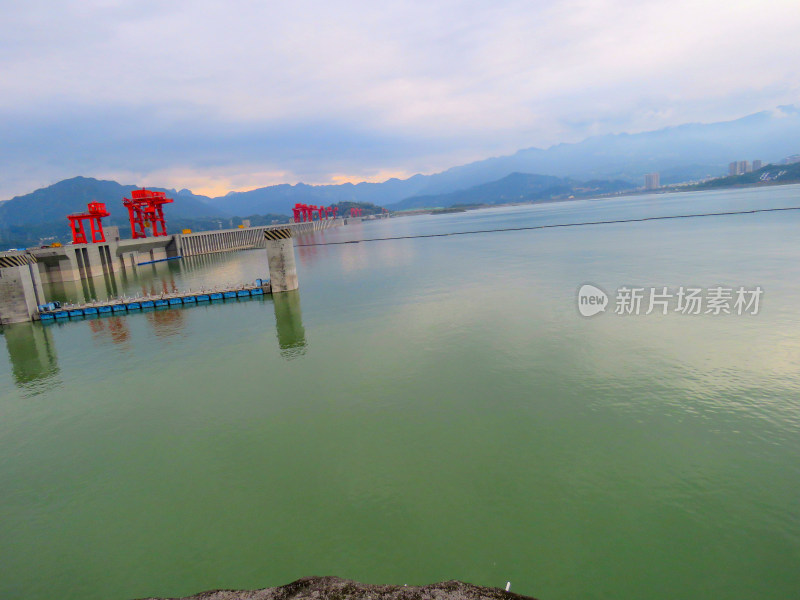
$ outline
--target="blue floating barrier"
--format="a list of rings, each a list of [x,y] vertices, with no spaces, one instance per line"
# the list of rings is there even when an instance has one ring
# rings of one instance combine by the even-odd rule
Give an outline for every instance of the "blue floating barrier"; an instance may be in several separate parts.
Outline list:
[[[195,296],[187,296],[182,298],[182,303],[185,304],[195,303],[197,301],[197,297]]]
[[[237,297],[246,297],[250,296],[250,291],[248,290],[238,290],[236,294]]]
[[[141,303],[141,306],[144,310],[144,308],[152,308],[154,307],[154,303],[152,300],[148,300]]]
[[[263,289],[259,287],[260,288],[256,288],[250,291],[251,295],[262,295],[264,294],[264,290]]]
[[[122,312],[126,311],[126,305],[122,304],[117,304],[112,306],[112,312]]]
[[[230,291],[223,293],[223,297],[227,299],[234,298],[236,297],[236,292]]]
[[[177,305],[182,303],[181,298],[170,298],[167,302],[171,305]]]
[[[54,314],[55,319],[65,319],[69,316],[67,311],[59,311]]]
[[[212,293],[210,294],[210,298],[212,301],[215,300],[220,300],[223,298],[223,294],[218,292],[216,293]]]
[[[41,313],[39,318],[43,321],[48,320],[54,320],[54,315],[51,313]]]
[[[111,306],[105,305],[98,307],[98,312],[101,313],[110,313],[113,311],[112,310]]]
[[[155,307],[167,307],[169,303],[168,302],[167,300],[163,299],[159,299],[155,300]]]
[[[128,304],[127,303],[127,308],[129,311],[134,310],[138,310],[141,308],[141,304],[138,302],[133,302]]]
[[[196,297],[198,304],[199,302],[210,301],[210,296],[207,294],[201,294],[197,296]]]
[[[98,314],[98,309],[94,307],[88,307],[83,310],[85,316],[86,315],[94,315]]]
[[[69,313],[69,317],[72,318],[82,317],[84,316],[84,312],[80,309],[75,309],[77,310],[70,310]]]

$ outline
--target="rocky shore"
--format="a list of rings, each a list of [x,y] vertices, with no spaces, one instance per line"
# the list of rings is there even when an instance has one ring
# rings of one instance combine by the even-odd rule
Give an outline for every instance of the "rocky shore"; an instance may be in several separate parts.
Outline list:
[[[149,598],[141,600],[535,600],[535,599],[496,588],[483,587],[457,581],[450,581],[421,586],[375,585],[365,584],[336,577],[306,577],[283,586],[256,590],[220,590],[208,591],[180,599],[174,598]]]

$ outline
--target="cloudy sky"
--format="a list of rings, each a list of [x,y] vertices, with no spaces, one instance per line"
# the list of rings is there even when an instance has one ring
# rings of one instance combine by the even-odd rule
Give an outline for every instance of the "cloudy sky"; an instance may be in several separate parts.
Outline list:
[[[374,181],[440,171],[455,165],[524,148],[579,140],[598,133],[636,132],[689,122],[726,120],[785,104],[800,104],[800,1],[685,0],[369,1],[142,0],[0,1],[0,200],[77,175],[116,179],[120,182],[183,188],[214,195],[277,183]]]

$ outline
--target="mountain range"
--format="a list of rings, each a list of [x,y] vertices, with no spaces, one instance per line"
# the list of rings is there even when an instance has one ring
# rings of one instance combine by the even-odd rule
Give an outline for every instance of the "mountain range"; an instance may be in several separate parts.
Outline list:
[[[736,120],[704,124],[689,124],[636,134],[613,134],[591,137],[581,142],[558,144],[547,149],[527,148],[507,156],[495,157],[452,168],[434,175],[415,175],[405,180],[391,179],[387,182],[312,186],[304,184],[270,186],[246,192],[236,192],[211,200],[211,205],[233,214],[250,214],[262,211],[284,212],[296,202],[327,204],[342,201],[369,202],[385,206],[395,205],[414,196],[433,196],[448,194],[501,179],[512,173],[539,174],[584,180],[602,179],[627,181],[634,185],[641,185],[645,173],[660,171],[662,185],[725,175],[730,161],[759,159],[765,163],[778,161],[786,156],[800,152],[800,109],[793,106],[783,106],[773,110],[756,113]],[[453,196],[445,200],[457,203]],[[437,200],[435,206],[445,206]]]
[[[730,161],[760,159],[766,164],[800,152],[800,110],[793,106],[783,106],[773,110],[756,113],[736,120],[706,124],[689,124],[642,133],[593,136],[581,142],[559,144],[546,149],[528,148],[507,156],[495,157],[452,168],[432,175],[415,175],[407,179],[390,179],[386,182],[331,185],[283,184],[212,198],[195,194],[188,190],[156,188],[176,200],[167,209],[169,219],[174,222],[183,219],[245,217],[258,214],[290,214],[291,207],[297,202],[326,205],[342,202],[367,202],[396,209],[530,200],[581,194],[588,189],[596,193],[607,193],[641,185],[644,173],[660,171],[662,184],[696,180],[724,175]],[[128,218],[121,200],[138,186],[84,177],[76,177],[0,203],[0,230],[49,223],[64,229],[67,214],[84,210],[88,201],[105,202],[111,213],[110,224],[124,224]]]

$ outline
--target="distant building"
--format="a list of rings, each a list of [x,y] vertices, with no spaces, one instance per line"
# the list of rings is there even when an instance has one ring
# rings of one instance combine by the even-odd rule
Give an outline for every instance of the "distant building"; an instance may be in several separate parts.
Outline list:
[[[749,172],[752,170],[750,163],[746,160],[741,161],[736,161],[729,163],[729,176],[740,175]]]
[[[752,163],[752,170],[754,171],[759,170],[762,166],[762,161],[760,160],[753,160]]]
[[[653,173],[649,173],[645,175],[645,189],[649,190],[658,189],[660,186],[660,175],[657,171]]]

